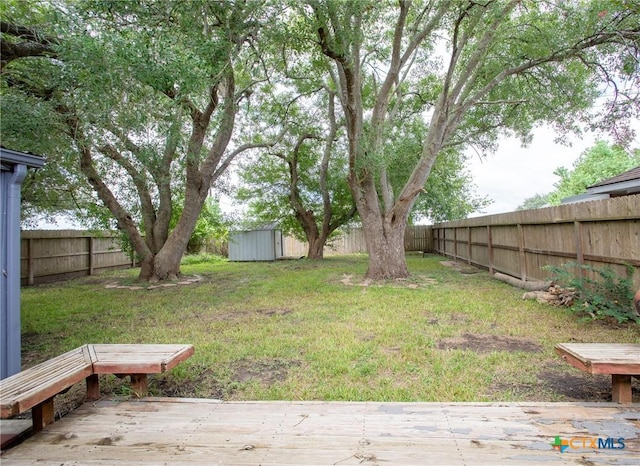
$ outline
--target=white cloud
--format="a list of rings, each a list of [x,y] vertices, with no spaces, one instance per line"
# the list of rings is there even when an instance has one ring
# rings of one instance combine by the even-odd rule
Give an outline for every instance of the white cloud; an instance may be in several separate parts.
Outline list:
[[[562,145],[554,142],[555,134],[550,128],[541,128],[534,131],[533,141],[526,147],[522,147],[520,141],[514,138],[506,138],[502,140],[496,153],[483,159],[474,154],[469,160],[467,166],[477,187],[477,194],[488,197],[494,201],[482,214],[474,214],[474,216],[514,211],[526,199],[538,194],[546,194],[554,189],[554,184],[560,180],[553,172],[561,166],[571,169],[573,164],[584,151],[593,145],[597,139],[608,139],[588,133],[580,137],[573,136],[566,139],[572,146]]]

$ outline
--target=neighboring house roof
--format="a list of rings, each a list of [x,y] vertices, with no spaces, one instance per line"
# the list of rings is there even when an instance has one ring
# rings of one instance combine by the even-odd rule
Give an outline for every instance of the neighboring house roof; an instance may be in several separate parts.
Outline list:
[[[577,202],[603,199],[640,193],[640,165],[621,174],[601,181],[588,187],[585,193],[579,195],[566,198],[561,201],[563,204]]]
[[[588,187],[587,189],[618,183],[635,180],[640,180],[640,165],[627,171],[621,174],[601,181],[595,184]]]

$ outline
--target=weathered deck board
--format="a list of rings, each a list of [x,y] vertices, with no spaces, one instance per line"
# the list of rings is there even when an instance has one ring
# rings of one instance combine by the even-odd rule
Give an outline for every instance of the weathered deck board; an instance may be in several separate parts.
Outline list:
[[[328,465],[401,465],[538,464],[542,461],[557,464],[640,464],[640,405],[545,403],[502,404],[498,403],[437,403],[221,402],[210,400],[148,398],[140,401],[87,403],[66,417],[2,456],[2,464],[81,464],[102,465],[123,464]],[[625,449],[572,449],[560,454],[550,446],[556,436],[566,439],[573,437],[625,438]]]

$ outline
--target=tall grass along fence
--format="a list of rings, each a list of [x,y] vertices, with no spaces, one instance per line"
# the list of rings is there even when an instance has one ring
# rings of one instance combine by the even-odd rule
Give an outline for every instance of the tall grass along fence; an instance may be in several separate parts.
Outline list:
[[[491,273],[500,272],[525,280],[550,279],[550,272],[542,268],[547,265],[558,266],[570,262],[592,266],[594,268],[611,267],[621,278],[626,276],[625,264],[631,264],[636,270],[634,281],[635,290],[640,287],[640,216],[640,195],[635,195],[547,208],[493,215],[433,225],[434,252],[488,269]]]
[[[366,244],[362,228],[351,228],[343,231],[340,235],[333,239],[324,247],[324,255],[367,253]],[[418,225],[416,226],[408,226],[405,233],[405,251],[433,251],[433,238],[431,226]],[[294,257],[307,255],[308,250],[308,243],[300,241],[296,238],[288,236],[284,238],[284,252],[285,256]]]
[[[119,242],[119,235],[114,232],[92,232],[69,230],[38,231],[21,231],[21,277],[22,285],[31,285],[68,279],[104,271],[131,267],[136,265],[132,255],[123,251]]]

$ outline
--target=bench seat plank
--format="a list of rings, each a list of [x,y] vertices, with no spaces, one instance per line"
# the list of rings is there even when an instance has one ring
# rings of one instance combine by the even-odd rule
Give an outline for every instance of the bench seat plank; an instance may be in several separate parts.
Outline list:
[[[585,343],[564,343],[556,345],[556,352],[572,365],[586,372],[597,374],[636,375],[640,374],[640,344],[607,344],[597,343],[593,344]]]
[[[0,381],[0,409],[2,418],[8,418],[21,413],[45,401],[74,384],[83,380],[93,373],[92,364],[88,349],[85,345],[23,371]]]
[[[622,403],[632,403],[632,393],[631,376],[640,376],[640,344],[568,343],[555,345],[556,352],[566,361],[573,366],[585,372],[593,374],[606,374],[611,375],[612,385],[612,401]]]
[[[94,353],[93,369],[95,374],[148,374],[166,372],[194,354],[193,345],[165,344],[150,345],[140,344],[127,345],[123,344],[96,344],[92,345]]]
[[[134,344],[97,344],[82,346],[0,381],[0,405],[2,418],[11,418],[32,408],[33,429],[35,433],[54,421],[54,396],[64,391],[76,383],[86,380],[87,388],[87,399],[91,400],[99,398],[99,374],[115,374],[121,376],[130,376],[133,389],[138,397],[146,396],[147,390],[147,374],[166,372],[195,353],[192,345],[160,344],[156,345]]]

